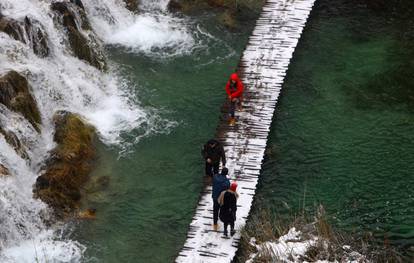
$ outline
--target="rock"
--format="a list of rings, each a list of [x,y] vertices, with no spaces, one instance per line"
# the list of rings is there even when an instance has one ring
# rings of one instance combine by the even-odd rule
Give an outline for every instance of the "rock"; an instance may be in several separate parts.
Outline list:
[[[51,8],[54,11],[59,14],[58,19],[60,21],[67,32],[69,44],[75,56],[82,60],[86,61],[93,66],[101,70],[106,70],[106,65],[105,58],[95,37],[85,13],[82,2],[79,0],[69,2],[56,2],[52,3]],[[81,31],[88,31],[90,34],[86,34]]]
[[[7,143],[13,147],[18,155],[19,155],[23,158],[28,160],[29,158],[29,157],[26,151],[20,141],[16,135],[16,134],[11,131],[8,131],[4,130],[0,125],[0,134],[4,134],[3,135]]]
[[[191,14],[195,11],[204,10],[209,8],[209,6],[205,0],[177,0],[170,0],[168,4],[167,9],[171,12],[181,12],[187,14]]]
[[[139,1],[137,0],[124,0],[125,4],[126,4],[126,8],[132,12],[137,12],[138,10],[139,5]]]
[[[237,26],[238,21],[237,23],[236,17],[233,11],[227,10],[226,10],[218,16],[218,19],[222,25],[223,25],[229,29],[235,29]]]
[[[181,11],[182,13],[183,9],[183,5],[179,2],[175,0],[170,0],[168,4],[168,5],[167,9],[172,12],[177,12]]]
[[[50,154],[50,158],[46,161],[43,174],[37,178],[34,190],[35,196],[39,198],[52,207],[58,217],[63,217],[72,213],[74,209],[78,208],[81,197],[81,192],[80,190],[88,179],[88,175],[92,171],[95,155],[95,148],[94,143],[95,133],[95,129],[89,125],[77,115],[69,112],[61,111],[54,116],[55,130],[54,140],[57,144]]]
[[[228,5],[225,0],[207,0],[207,2],[210,6],[217,7],[224,7]]]
[[[240,0],[236,1],[232,0],[170,0],[168,7],[168,10],[172,12],[182,12],[188,14],[193,14],[197,11],[209,10],[214,9],[214,11],[217,15],[217,18],[220,23],[230,29],[234,29],[238,27],[241,27],[241,23],[245,21],[255,20],[259,14],[263,5],[265,1],[263,0],[252,1],[250,0]]]
[[[83,4],[81,0],[71,0],[69,1],[75,4],[83,10],[85,11],[84,5]]]
[[[2,177],[6,177],[10,176],[10,173],[7,167],[6,167],[2,164],[0,162],[0,178]]]
[[[83,211],[80,211],[77,216],[78,219],[96,219],[96,209],[92,208],[89,208]]]
[[[24,77],[15,71],[10,71],[5,75],[0,78],[0,103],[4,104],[8,108],[13,111],[21,113],[33,126],[37,131],[40,131],[39,124],[41,124],[41,116],[35,100],[31,94],[30,95],[29,85],[25,77]]]
[[[82,30],[91,30],[91,27],[86,15],[82,2],[79,0],[74,0],[70,2],[55,2],[51,4],[51,9],[54,11],[59,13],[63,18],[63,24],[66,28],[70,26],[79,30],[78,24]]]
[[[4,32],[13,38],[26,44],[30,45],[33,50],[35,54],[41,57],[45,57],[49,54],[48,41],[48,37],[46,32],[38,21],[36,21],[26,16],[24,21],[19,21],[4,17],[5,16],[0,16],[0,31]]]

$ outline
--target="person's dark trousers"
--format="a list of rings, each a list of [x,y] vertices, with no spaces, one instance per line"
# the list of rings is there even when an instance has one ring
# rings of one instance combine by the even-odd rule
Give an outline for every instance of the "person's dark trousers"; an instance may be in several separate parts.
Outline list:
[[[234,118],[235,116],[235,110],[237,102],[237,100],[231,100],[230,103],[229,114],[231,118]]]
[[[226,234],[228,233],[227,230],[229,223],[230,225],[230,231],[234,231],[234,221],[230,221],[232,222],[224,223],[224,234],[228,235]]]
[[[216,224],[217,224],[218,220],[218,216],[220,207],[219,202],[218,204],[217,200],[213,200],[213,223]]]
[[[213,174],[217,174],[219,170],[219,163],[213,163],[213,164],[206,162],[205,165],[205,174],[211,176],[213,176]]]

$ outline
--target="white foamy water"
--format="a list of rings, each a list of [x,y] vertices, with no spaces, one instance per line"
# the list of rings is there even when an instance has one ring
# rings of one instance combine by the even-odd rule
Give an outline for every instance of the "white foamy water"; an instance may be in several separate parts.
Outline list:
[[[0,262],[80,262],[86,248],[82,244],[61,235],[65,227],[60,225],[46,226],[44,220],[50,214],[47,207],[39,200],[33,198],[33,185],[40,174],[41,167],[50,150],[55,146],[53,139],[53,116],[57,110],[67,110],[79,114],[96,127],[101,140],[106,143],[122,147],[125,143],[122,134],[132,134],[138,139],[151,133],[160,131],[157,127],[161,123],[162,128],[169,129],[172,124],[141,108],[137,102],[130,98],[134,96],[128,83],[117,74],[115,69],[110,64],[108,72],[103,72],[76,58],[68,47],[66,35],[63,29],[55,24],[50,8],[50,0],[0,0],[1,15],[21,21],[27,16],[40,22],[48,36],[49,56],[42,58],[34,54],[30,46],[11,38],[4,33],[0,33],[0,76],[12,69],[26,76],[31,87],[31,92],[37,102],[42,117],[41,134],[37,133],[28,121],[19,114],[11,111],[0,104],[0,124],[4,130],[14,133],[19,139],[28,155],[28,159],[23,158],[6,142],[4,136],[0,134],[0,163],[9,169],[11,177],[0,177]],[[163,56],[163,50],[168,50],[168,54],[181,54],[195,43],[190,35],[182,25],[183,20],[171,17],[166,12],[167,1],[142,1],[143,14],[135,15],[126,9],[122,0],[82,0],[99,44],[121,45],[134,51]],[[83,32],[87,34],[94,32]]]
[[[159,1],[151,0],[141,1],[140,10],[140,15],[135,15],[125,9],[119,10],[119,0],[93,0],[84,5],[91,15],[91,21],[99,36],[107,43],[116,46],[120,46],[129,51],[155,57],[168,57],[189,54],[197,43],[191,31],[191,25],[187,19],[174,17],[166,11],[167,7],[168,1],[164,0]],[[118,9],[109,16],[107,10],[113,10]]]

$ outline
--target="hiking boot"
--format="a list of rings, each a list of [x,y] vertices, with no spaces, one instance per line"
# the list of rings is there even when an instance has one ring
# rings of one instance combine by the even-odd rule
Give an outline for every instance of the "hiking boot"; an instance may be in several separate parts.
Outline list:
[[[230,231],[230,235],[233,236],[234,235],[236,231],[234,229]]]
[[[234,126],[236,123],[236,119],[234,118],[230,118],[229,123],[230,126]]]
[[[226,231],[224,231],[223,235],[225,236],[223,237],[228,237],[228,232]]]
[[[214,231],[218,231],[218,224],[213,224],[213,229]]]

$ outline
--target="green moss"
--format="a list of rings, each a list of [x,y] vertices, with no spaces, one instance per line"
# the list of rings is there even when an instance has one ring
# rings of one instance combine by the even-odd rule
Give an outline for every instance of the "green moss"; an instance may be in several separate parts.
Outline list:
[[[57,215],[62,217],[79,207],[81,196],[80,190],[87,180],[89,174],[93,168],[95,156],[95,147],[94,143],[95,137],[95,128],[88,124],[78,115],[67,112],[58,112],[54,118],[56,130],[54,140],[58,144],[55,149],[51,152],[51,156],[46,164],[45,171],[37,180],[35,189],[36,195],[55,209]]]

